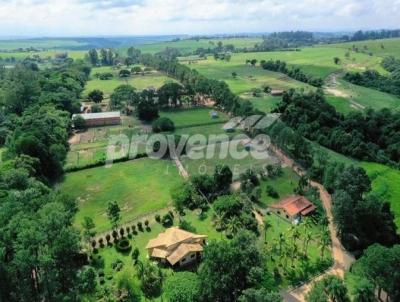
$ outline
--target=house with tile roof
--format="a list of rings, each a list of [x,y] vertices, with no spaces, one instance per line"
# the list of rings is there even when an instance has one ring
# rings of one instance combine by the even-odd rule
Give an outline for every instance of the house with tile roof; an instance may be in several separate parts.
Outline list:
[[[179,267],[185,266],[201,258],[207,235],[199,235],[180,229],[177,227],[172,227],[161,233],[157,237],[149,241],[146,247],[150,259],[156,260],[164,264],[168,264],[172,266]]]
[[[290,196],[285,198],[279,202],[275,204],[269,206],[269,208],[279,215],[288,220],[292,221],[300,221],[302,217],[310,214],[316,210],[316,206],[310,201],[303,196],[297,195],[295,196]]]

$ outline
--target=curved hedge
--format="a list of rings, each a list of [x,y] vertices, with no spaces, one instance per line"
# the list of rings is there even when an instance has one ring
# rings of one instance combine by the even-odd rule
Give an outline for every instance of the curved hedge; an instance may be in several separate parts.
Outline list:
[[[130,241],[128,239],[124,238],[123,238],[119,240],[116,245],[116,249],[120,252],[125,252],[130,251],[131,247]]]

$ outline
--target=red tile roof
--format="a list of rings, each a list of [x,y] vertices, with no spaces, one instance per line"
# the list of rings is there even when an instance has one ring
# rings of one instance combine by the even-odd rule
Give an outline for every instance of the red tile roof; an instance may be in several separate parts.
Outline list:
[[[315,205],[313,204],[307,199],[303,196],[291,196],[282,200],[278,203],[270,206],[272,208],[285,210],[288,215],[290,216],[294,216],[300,214],[304,216],[308,214],[316,209]]]

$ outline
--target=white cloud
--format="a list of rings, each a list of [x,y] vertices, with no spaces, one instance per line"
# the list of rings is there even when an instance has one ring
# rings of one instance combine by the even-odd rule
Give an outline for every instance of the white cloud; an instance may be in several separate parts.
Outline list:
[[[212,33],[247,32],[265,32],[279,30],[292,30],[297,29],[325,31],[400,27],[398,20],[400,9],[400,0],[332,0],[328,2],[324,0],[200,0],[85,0],[0,0],[0,35],[44,35],[48,36],[134,34]]]

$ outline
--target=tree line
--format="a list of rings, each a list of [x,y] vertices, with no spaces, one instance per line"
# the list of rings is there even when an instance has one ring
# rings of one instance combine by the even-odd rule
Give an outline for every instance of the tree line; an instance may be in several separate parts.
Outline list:
[[[390,164],[398,167],[400,159],[400,138],[398,134],[400,130],[399,124],[400,116],[399,112],[393,112],[388,109],[384,109],[377,111],[369,108],[365,113],[357,112],[353,112],[345,116],[337,112],[334,107],[330,105],[326,102],[322,91],[312,92],[302,92],[290,90],[283,94],[282,102],[278,106],[276,111],[281,113],[281,119],[289,126],[297,130],[301,135],[326,147],[341,153],[360,160],[372,161],[382,163]]]
[[[372,88],[384,92],[393,94],[400,97],[400,60],[396,59],[393,57],[385,57],[381,64],[389,73],[389,76],[382,75],[378,72],[374,70],[368,70],[361,73],[360,72],[352,73],[345,73],[344,79],[352,83],[357,85]]]
[[[294,67],[288,68],[287,63],[283,61],[278,60],[274,61],[273,60],[269,60],[267,61],[261,61],[260,63],[262,68],[267,70],[284,73],[285,74],[294,79],[311,85],[317,87],[322,87],[323,83],[323,79],[319,78],[315,78],[311,76],[305,74],[300,68]]]
[[[33,70],[23,65],[18,65],[2,74],[1,86],[0,127],[2,142],[6,150],[3,154],[0,172],[0,301],[78,301],[89,276],[84,269],[79,272],[87,257],[80,254],[80,235],[72,226],[77,207],[74,200],[52,189],[50,185],[62,175],[64,162],[68,149],[67,139],[70,128],[70,114],[79,110],[79,100],[90,70],[85,64],[67,62],[45,70]]]

